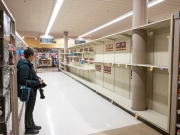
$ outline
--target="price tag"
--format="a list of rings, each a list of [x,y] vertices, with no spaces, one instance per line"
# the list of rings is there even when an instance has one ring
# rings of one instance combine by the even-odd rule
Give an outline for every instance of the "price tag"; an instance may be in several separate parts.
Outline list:
[[[163,70],[163,67],[160,67],[160,70]]]

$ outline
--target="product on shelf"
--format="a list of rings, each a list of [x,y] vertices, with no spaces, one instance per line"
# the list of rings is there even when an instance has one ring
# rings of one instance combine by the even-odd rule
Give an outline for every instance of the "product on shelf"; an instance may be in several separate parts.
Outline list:
[[[0,123],[0,134],[5,135],[12,135],[12,113],[10,113],[6,122],[2,123]]]
[[[180,87],[178,90],[178,97],[180,97]]]
[[[14,56],[13,51],[9,51],[9,65],[14,65],[15,64],[15,60]]]
[[[180,129],[177,130],[177,135],[180,135]]]
[[[12,44],[8,44],[9,48],[9,50],[14,51],[16,51],[16,49],[14,45]]]
[[[8,48],[9,50],[9,45],[7,44],[10,44],[6,41],[2,39],[0,39],[0,45],[1,43],[0,48],[0,57],[1,55],[0,60],[0,67],[6,66],[9,65],[9,53]]]
[[[84,64],[84,59],[81,59],[80,63],[83,64]]]
[[[4,97],[0,97],[0,108],[1,106],[0,111],[0,123],[6,122],[9,116],[11,110],[10,107],[11,109],[10,105],[11,107],[10,102],[10,90],[9,90]]]
[[[177,123],[176,125],[179,129],[180,127],[180,123]]]
[[[10,82],[10,70],[8,66],[6,67],[4,67],[0,68],[0,77],[4,79],[1,79],[0,82],[0,94],[1,96],[5,95],[5,93],[9,90]]]

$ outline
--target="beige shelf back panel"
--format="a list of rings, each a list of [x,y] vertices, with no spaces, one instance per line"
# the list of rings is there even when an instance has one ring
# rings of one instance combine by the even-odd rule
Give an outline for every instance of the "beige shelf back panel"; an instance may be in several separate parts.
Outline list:
[[[111,74],[105,73],[104,74],[104,88],[105,88],[111,91],[114,91],[114,82],[115,78],[114,73],[115,75],[115,70],[114,66],[109,65],[109,66],[106,65],[108,64],[104,64],[104,66],[110,67],[111,67]]]
[[[84,70],[84,77],[83,78],[87,80],[89,80],[89,71]]]
[[[84,76],[84,71],[82,70],[79,71],[79,75],[82,79]]]
[[[118,67],[116,64],[115,69],[115,93],[119,94],[120,95],[129,99],[130,99],[130,69],[129,65],[127,68],[123,65]]]
[[[153,110],[162,114],[166,116],[168,115],[168,87],[169,89],[168,85],[169,77],[168,71],[167,69],[161,70],[158,69],[154,69],[153,74],[153,103],[152,108]]]
[[[108,40],[109,41],[105,41],[104,44],[104,53],[103,58],[104,62],[114,62],[114,58],[115,54],[114,56],[115,42],[114,41]],[[108,45],[109,44],[113,44],[113,51],[108,51],[107,53],[106,49],[106,45]]]
[[[96,63],[96,65],[101,66],[101,71],[95,71],[96,77],[96,84],[97,84],[103,87],[103,83],[104,73],[104,64],[102,63]]]
[[[152,104],[153,106],[153,72],[148,70],[150,69],[148,67],[147,70],[147,85],[146,94],[147,102],[147,106],[149,109],[153,109]]]
[[[95,83],[96,83],[96,76],[95,71],[89,71],[89,81]]]
[[[162,28],[155,31],[155,35],[154,48],[154,65],[163,65],[168,66],[169,59],[168,56],[169,58],[168,46],[168,42],[169,44],[167,36],[171,35],[170,34],[170,28],[168,27],[164,28]]]
[[[113,47],[116,47],[116,43],[122,42],[126,42],[126,50],[116,51],[116,48],[114,48],[115,52],[115,62],[126,63],[131,63],[131,38],[129,37],[122,37],[115,40],[115,46]]]
[[[95,57],[95,61],[103,62],[104,56],[103,58],[104,50],[104,44],[102,43],[98,43],[100,44],[96,45],[96,52]]]
[[[147,36],[148,34],[147,41],[147,63],[152,64],[153,66],[154,62],[154,46],[155,34],[152,32],[148,32]]]

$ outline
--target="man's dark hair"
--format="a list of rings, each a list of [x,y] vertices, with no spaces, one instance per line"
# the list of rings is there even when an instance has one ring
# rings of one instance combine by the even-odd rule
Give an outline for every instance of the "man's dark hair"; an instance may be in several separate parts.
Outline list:
[[[34,55],[34,52],[32,48],[28,47],[25,49],[24,50],[24,56],[25,58],[29,58],[30,55]]]

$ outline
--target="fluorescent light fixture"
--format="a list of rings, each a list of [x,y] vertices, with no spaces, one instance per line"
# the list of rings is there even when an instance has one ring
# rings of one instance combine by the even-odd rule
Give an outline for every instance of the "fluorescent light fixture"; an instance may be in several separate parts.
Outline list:
[[[78,37],[80,38],[84,37],[94,32],[99,30],[112,24],[124,19],[132,15],[133,15],[133,11],[130,11],[120,16],[115,19],[108,22],[92,30]],[[165,0],[152,0],[152,1],[148,3],[148,7],[151,7]]]
[[[154,0],[152,1],[151,1],[148,3],[148,7],[151,7],[159,3],[165,1],[163,0]]]
[[[48,35],[51,28],[55,20],[61,6],[64,0],[56,0],[56,2],[54,6],[53,11],[51,15],[50,22],[49,20],[48,26],[46,30],[45,35]]]

